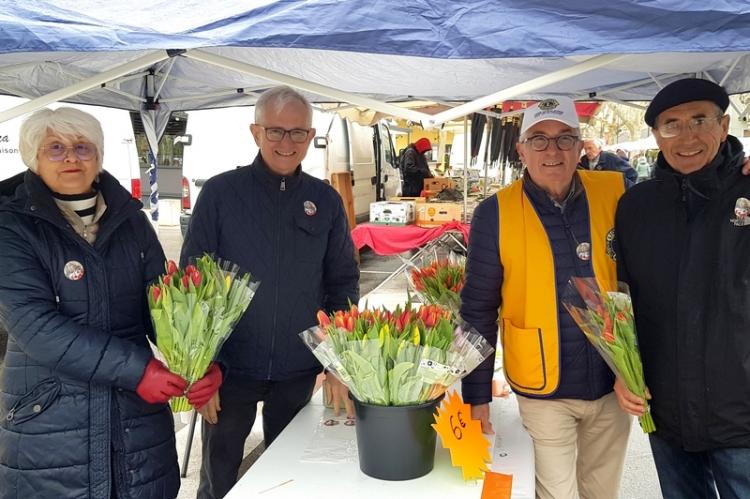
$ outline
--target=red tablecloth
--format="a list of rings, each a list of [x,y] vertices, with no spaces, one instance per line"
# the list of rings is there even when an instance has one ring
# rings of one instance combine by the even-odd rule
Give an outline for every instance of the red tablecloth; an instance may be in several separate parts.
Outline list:
[[[367,223],[357,225],[351,233],[355,246],[359,249],[366,245],[372,248],[378,255],[392,255],[417,248],[449,231],[460,231],[463,235],[465,243],[468,244],[470,225],[457,222],[451,222],[443,225],[431,228],[424,228],[413,225],[403,226],[386,226]]]

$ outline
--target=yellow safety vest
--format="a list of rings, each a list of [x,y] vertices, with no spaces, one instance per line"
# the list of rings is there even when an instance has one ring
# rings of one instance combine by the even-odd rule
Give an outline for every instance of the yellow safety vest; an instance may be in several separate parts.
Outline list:
[[[553,254],[548,236],[533,206],[523,190],[521,179],[497,193],[499,210],[499,255],[503,270],[501,318],[501,341],[503,346],[505,377],[516,392],[537,396],[546,396],[554,393],[558,389],[560,374],[558,307]],[[601,289],[611,290],[616,289],[617,275],[612,244],[614,237],[614,221],[617,202],[624,191],[623,175],[617,172],[585,171],[578,170],[588,202],[591,243],[590,252],[595,276]]]

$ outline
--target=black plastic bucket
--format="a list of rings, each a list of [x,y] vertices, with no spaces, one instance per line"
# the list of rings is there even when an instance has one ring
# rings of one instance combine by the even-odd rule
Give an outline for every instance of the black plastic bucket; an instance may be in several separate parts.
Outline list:
[[[437,399],[420,405],[408,406],[380,406],[363,403],[353,398],[356,415],[356,431],[360,470],[369,476],[380,479],[393,481],[414,479],[425,475],[433,469],[436,443],[436,432],[431,426],[435,421],[432,415],[444,396]]]

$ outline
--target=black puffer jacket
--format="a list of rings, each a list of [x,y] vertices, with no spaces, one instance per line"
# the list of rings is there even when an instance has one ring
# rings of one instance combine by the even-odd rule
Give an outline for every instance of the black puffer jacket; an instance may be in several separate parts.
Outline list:
[[[316,313],[320,308],[330,311],[347,308],[349,302],[356,304],[359,298],[359,273],[346,217],[340,196],[332,187],[298,169],[292,176],[282,177],[272,173],[258,154],[253,164],[217,175],[206,182],[199,196],[182,249],[181,261],[184,266],[189,258],[207,252],[235,263],[261,281],[254,299],[223,347],[219,358],[229,370],[257,380],[284,380],[320,372],[322,367],[300,338],[299,333],[317,324]]]
[[[646,381],[652,395],[651,405],[658,436],[690,452],[732,447],[750,447],[750,225],[735,224],[735,206],[739,198],[750,199],[750,177],[743,176],[740,171],[744,156],[740,142],[730,135],[713,162],[699,171],[686,175],[679,174],[659,155],[655,178],[634,186],[620,199],[616,219],[616,231],[618,243],[618,271],[621,278],[630,284]]]
[[[164,256],[155,234],[137,202],[107,172],[100,173],[100,189],[107,204],[95,245],[91,246],[70,228],[38,175],[28,172],[14,199],[0,205],[0,319],[11,334],[4,368],[0,374],[0,499],[61,498],[108,498],[113,488],[120,498],[174,498],[180,486],[172,416],[167,406],[146,404],[134,391],[151,356],[146,334],[150,329],[145,294],[146,284],[163,270]],[[84,276],[76,281],[67,277],[66,263],[76,261],[83,266]]]

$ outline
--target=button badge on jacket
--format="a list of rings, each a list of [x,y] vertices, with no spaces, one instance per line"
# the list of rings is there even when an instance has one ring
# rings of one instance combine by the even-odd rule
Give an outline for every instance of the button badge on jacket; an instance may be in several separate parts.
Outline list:
[[[745,226],[750,225],[750,200],[743,197],[737,199],[734,210],[734,214],[737,218],[730,218],[730,221],[736,226]]]
[[[591,248],[590,243],[586,242],[581,242],[576,248],[576,253],[579,259],[585,261],[590,260],[591,254]]]
[[[76,281],[81,279],[84,277],[85,271],[83,266],[80,262],[73,260],[66,262],[64,267],[63,272],[66,278],[70,280]]]
[[[317,207],[312,201],[306,200],[303,205],[305,214],[308,216],[314,216],[317,211]]]

